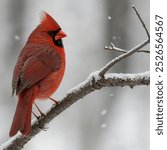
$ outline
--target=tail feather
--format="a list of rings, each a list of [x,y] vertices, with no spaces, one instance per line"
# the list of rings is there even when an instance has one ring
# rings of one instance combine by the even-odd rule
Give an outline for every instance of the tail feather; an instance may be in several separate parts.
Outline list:
[[[30,102],[29,107],[27,107],[25,118],[26,124],[25,122],[23,130],[20,130],[20,132],[24,135],[29,135],[31,132],[31,118],[32,106],[32,102],[31,104]]]
[[[19,131],[23,134],[27,136],[28,135],[31,133],[31,119],[32,105],[35,98],[34,99],[34,95],[32,91],[31,93],[30,90],[25,90],[19,95],[18,102],[16,110],[11,127],[9,135],[11,137],[15,135]]]

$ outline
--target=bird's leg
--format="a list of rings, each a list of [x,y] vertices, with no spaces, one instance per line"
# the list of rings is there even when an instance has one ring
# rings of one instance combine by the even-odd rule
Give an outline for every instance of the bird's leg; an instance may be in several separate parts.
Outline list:
[[[41,117],[44,117],[45,115],[40,109],[34,101],[34,104],[38,110],[41,115]]]
[[[57,105],[61,104],[60,103],[60,101],[58,101],[50,97],[48,98],[55,103]]]
[[[40,121],[40,117],[38,116],[32,111],[32,113],[38,121],[39,119]]]

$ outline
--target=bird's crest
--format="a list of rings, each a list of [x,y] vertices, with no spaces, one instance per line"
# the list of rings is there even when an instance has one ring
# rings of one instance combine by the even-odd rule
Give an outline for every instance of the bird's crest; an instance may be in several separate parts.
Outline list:
[[[41,12],[40,25],[41,26],[43,30],[56,30],[60,29],[60,26],[59,25],[47,12],[43,11]]]

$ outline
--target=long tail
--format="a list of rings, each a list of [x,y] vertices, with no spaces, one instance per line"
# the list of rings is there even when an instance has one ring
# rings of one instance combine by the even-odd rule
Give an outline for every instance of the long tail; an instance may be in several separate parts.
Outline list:
[[[35,97],[34,98],[34,93],[33,89],[28,89],[30,90],[25,90],[21,93],[19,94],[18,98],[18,102],[16,110],[11,127],[9,135],[11,137],[15,135],[19,131],[24,135],[26,136],[30,134],[31,132],[31,119],[32,105],[34,101]]]

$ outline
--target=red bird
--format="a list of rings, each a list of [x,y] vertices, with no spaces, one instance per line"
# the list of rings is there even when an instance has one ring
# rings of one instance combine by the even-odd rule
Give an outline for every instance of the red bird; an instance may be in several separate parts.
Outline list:
[[[14,136],[19,131],[26,136],[31,133],[31,121],[32,105],[36,99],[47,99],[56,91],[60,84],[62,80],[64,74],[66,62],[65,58],[65,54],[62,41],[62,38],[66,37],[66,34],[62,31],[60,26],[58,24],[48,13],[44,12],[42,15],[41,22],[31,34],[29,37],[27,42],[20,54],[14,70],[12,83],[13,95],[16,90],[16,95],[18,95],[18,102],[16,110],[11,127],[9,135]]]

